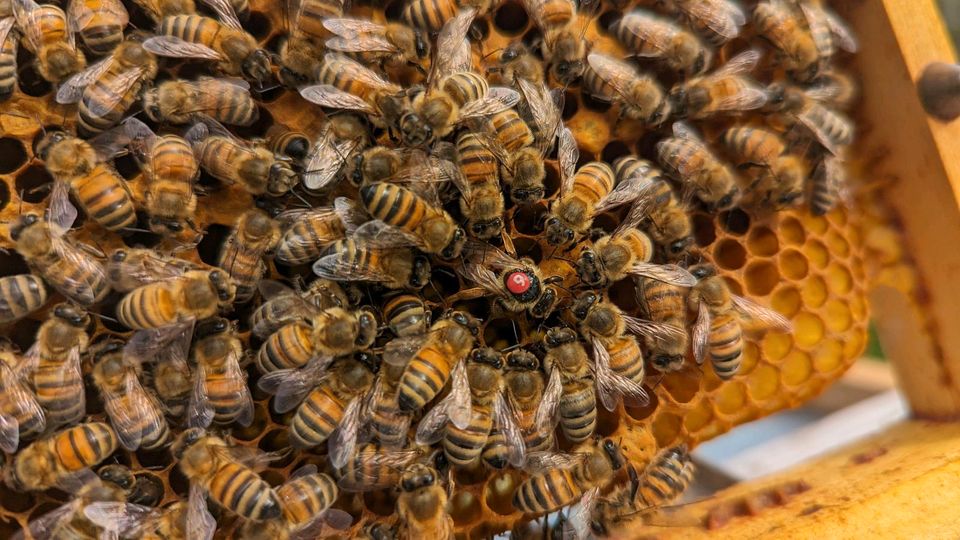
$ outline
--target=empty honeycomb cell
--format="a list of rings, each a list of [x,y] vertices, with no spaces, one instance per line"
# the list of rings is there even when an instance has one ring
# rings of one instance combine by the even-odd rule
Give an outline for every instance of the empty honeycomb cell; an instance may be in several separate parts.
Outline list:
[[[717,239],[717,234],[713,218],[707,214],[697,213],[691,217],[694,231],[694,239],[697,245],[703,247],[710,246]]]
[[[780,373],[778,369],[768,364],[763,364],[756,367],[751,376],[747,381],[749,397],[754,401],[763,401],[769,399],[778,389],[780,385]]]
[[[830,225],[824,216],[818,216],[808,215],[804,221],[805,227],[815,235],[823,235],[828,229]]]
[[[721,268],[728,270],[736,270],[742,268],[746,261],[746,251],[742,244],[736,240],[727,238],[717,242],[713,252],[715,263]]]
[[[498,318],[491,321],[485,327],[483,336],[485,345],[498,349],[504,349],[515,343],[520,331],[516,325],[516,321],[512,318]]]
[[[5,489],[0,490],[0,504],[5,511],[19,513],[29,511],[36,503],[36,499],[31,493],[17,493],[11,490]]]
[[[286,479],[284,474],[279,471],[273,470],[265,470],[260,473],[260,476],[272,486],[275,487],[283,484]]]
[[[471,523],[479,519],[482,515],[482,508],[479,499],[469,492],[463,491],[455,494],[450,501],[450,513],[456,525],[462,525]]]
[[[723,276],[723,278],[731,292],[731,293],[742,296],[744,293],[743,287],[740,281],[733,277],[729,276]]]
[[[866,302],[863,297],[854,294],[850,299],[848,304],[852,315],[857,321],[860,321],[866,319],[868,314]]]
[[[745,375],[750,374],[757,365],[760,353],[759,346],[755,343],[747,341],[743,345],[743,349],[741,359],[741,364],[737,372],[740,375]]]
[[[814,275],[808,278],[803,284],[801,288],[801,294],[805,306],[815,309],[821,307],[826,300],[828,292],[826,282],[820,276]]]
[[[708,401],[704,400],[697,403],[695,407],[687,412],[684,416],[683,421],[685,430],[689,433],[694,433],[698,432],[710,423],[714,418],[714,413]]]
[[[832,256],[838,258],[846,258],[850,252],[850,244],[846,238],[837,230],[830,230],[825,237],[826,244],[830,251]]]
[[[29,272],[29,268],[23,258],[15,251],[0,251],[0,277],[5,276],[28,273]]]
[[[467,485],[476,485],[485,482],[487,478],[487,471],[485,467],[481,462],[478,461],[468,466],[455,469],[455,478],[458,484]]]
[[[520,234],[533,236],[541,233],[543,220],[548,210],[546,204],[541,202],[536,204],[523,206],[519,207],[513,215],[513,221],[514,229]]]
[[[721,229],[731,234],[739,236],[743,235],[749,231],[751,224],[751,218],[746,212],[738,208],[735,208],[721,214],[717,217],[717,221]]]
[[[763,338],[761,348],[764,357],[769,361],[778,361],[784,358],[793,347],[793,335],[790,333],[768,332]]]
[[[612,140],[603,149],[601,153],[601,159],[608,163],[612,163],[617,159],[631,153],[631,151],[627,144],[620,140]]]
[[[744,279],[746,283],[747,292],[752,296],[765,296],[769,294],[780,281],[780,274],[776,265],[769,261],[760,260],[749,263],[744,272]]]
[[[717,411],[725,415],[735,415],[741,410],[746,402],[746,390],[745,386],[741,380],[734,380],[728,382],[721,386],[715,396],[714,400]]]
[[[649,396],[649,402],[644,405],[629,405],[624,407],[625,413],[632,419],[640,421],[648,419],[657,409],[660,399],[657,393],[651,393]]]
[[[700,382],[693,372],[686,370],[677,376],[667,377],[661,382],[661,386],[672,399],[677,403],[687,403],[693,400],[696,396],[700,388]]]
[[[747,241],[747,245],[748,249],[752,255],[764,257],[776,254],[779,249],[779,241],[776,234],[772,230],[767,227],[756,227],[751,231]]]
[[[830,255],[826,246],[821,241],[811,238],[803,248],[803,252],[807,257],[809,261],[815,268],[822,269],[827,265],[830,259]]]
[[[787,317],[791,318],[797,314],[802,307],[802,298],[798,289],[793,285],[782,285],[776,289],[771,298],[771,307],[778,312]]]
[[[26,149],[21,141],[17,139],[9,137],[2,137],[0,140],[0,174],[7,174],[17,170],[26,162],[28,157]]]
[[[33,203],[37,203],[42,201],[48,196],[53,179],[42,164],[36,163],[29,166],[18,174],[15,181],[15,187],[21,198],[24,202]]]
[[[808,380],[812,373],[813,365],[810,355],[805,352],[797,350],[793,350],[784,358],[780,364],[780,369],[781,379],[784,385],[796,386],[804,383]]]
[[[848,268],[835,263],[829,266],[824,274],[827,284],[831,291],[839,295],[844,295],[849,293],[853,286],[853,279]]]
[[[680,433],[682,426],[682,419],[680,416],[665,412],[656,414],[651,427],[652,432],[659,448],[667,447],[674,444]]]
[[[832,371],[839,367],[844,357],[844,345],[840,342],[832,339],[828,339],[822,341],[813,352],[813,365],[815,370],[819,373],[827,373]]]
[[[808,348],[816,346],[824,337],[825,329],[823,320],[818,316],[812,313],[804,312],[793,319],[793,332],[795,341],[797,345],[804,348]]]
[[[807,276],[809,269],[806,257],[801,253],[795,249],[788,249],[779,254],[779,262],[781,271],[786,278],[793,280],[801,280]]]
[[[619,428],[620,422],[620,415],[618,410],[612,411],[608,411],[603,407],[598,407],[597,412],[597,419],[596,432],[601,436],[607,437],[616,433]]]
[[[639,309],[640,305],[638,301],[635,289],[635,282],[631,279],[626,279],[615,283],[610,288],[608,292],[608,296],[611,301],[621,309],[627,312],[634,312]]]
[[[528,16],[522,5],[518,2],[504,2],[496,11],[493,18],[494,25],[499,30],[508,35],[518,35],[526,29],[528,22]]]
[[[396,505],[396,494],[391,490],[375,490],[364,493],[362,498],[364,507],[368,510],[376,514],[383,516],[389,516],[394,512]]]
[[[244,22],[244,28],[255,37],[262,41],[270,35],[271,31],[271,22],[263,13],[257,12],[252,12],[250,15],[248,20]]]
[[[795,217],[789,216],[781,219],[778,228],[778,233],[780,238],[784,243],[792,245],[801,245],[805,242],[806,234],[803,224]]]
[[[867,334],[865,328],[862,327],[849,334],[848,339],[843,344],[843,357],[856,357],[863,352],[866,342]]]
[[[514,493],[521,483],[523,479],[519,473],[511,470],[496,473],[491,476],[484,486],[484,501],[487,506],[499,515],[510,515],[515,513],[516,511],[512,504],[512,498]]]
[[[559,171],[555,165],[551,164],[546,164],[545,169],[545,176],[543,181],[545,197],[553,197],[559,192],[561,185],[561,181]]]
[[[828,329],[832,332],[841,332],[845,331],[851,327],[853,323],[851,312],[847,303],[838,299],[830,299],[825,303],[823,314],[825,323]]]
[[[847,212],[840,209],[836,209],[828,213],[826,217],[830,222],[839,227],[846,226],[849,220]]]
[[[568,120],[574,116],[579,109],[579,102],[577,98],[577,94],[572,90],[569,90],[564,93],[563,105],[563,109],[561,114],[564,121]]]

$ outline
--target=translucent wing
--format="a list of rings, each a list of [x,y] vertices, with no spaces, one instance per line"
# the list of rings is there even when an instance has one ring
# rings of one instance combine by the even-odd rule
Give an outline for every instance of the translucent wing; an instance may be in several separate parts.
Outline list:
[[[473,240],[469,240],[466,244],[463,251],[471,262],[497,269],[515,268],[522,265],[516,259],[502,250],[486,243]]]
[[[118,126],[103,132],[88,140],[89,144],[92,146],[99,157],[106,161],[110,160],[117,156],[125,147],[131,143],[131,139],[124,128],[122,126]]]
[[[243,427],[247,427],[252,423],[254,416],[254,404],[250,389],[246,383],[247,377],[246,372],[241,368],[240,364],[241,358],[237,350],[233,350],[226,361],[228,366],[228,379],[239,382],[236,386],[237,390],[233,397],[237,405],[238,412],[234,422]]]
[[[579,160],[579,150],[572,132],[569,128],[565,127],[559,130],[558,157],[562,193],[567,193],[572,189],[577,161]]]
[[[421,420],[417,427],[415,442],[419,445],[431,445],[436,443],[442,439],[446,425],[449,419],[449,400],[453,396],[449,395],[443,400],[434,406]]]
[[[106,281],[105,271],[100,262],[68,242],[63,238],[55,238],[53,244],[55,251],[64,261],[70,261],[64,266],[84,269],[79,275],[87,276],[88,280]],[[64,277],[65,284],[70,288],[56,287],[62,294],[83,305],[91,305],[97,300],[95,291],[84,282]]]
[[[365,209],[357,201],[344,197],[337,197],[334,201],[334,209],[349,234],[353,234],[360,225],[368,219]]]
[[[331,434],[328,443],[328,452],[333,466],[337,468],[343,467],[354,453],[361,424],[364,400],[363,396],[357,396],[350,401],[345,410],[343,418]]]
[[[143,524],[149,520],[159,518],[160,512],[154,508],[125,502],[100,501],[87,504],[83,510],[85,516],[94,524],[104,528],[110,528],[123,537],[134,536]]]
[[[391,281],[393,278],[374,267],[355,264],[344,259],[342,254],[334,253],[325,256],[316,261],[312,267],[315,274],[320,277],[336,281],[360,281],[383,282]],[[385,253],[380,256],[391,256]]]
[[[208,510],[205,493],[201,487],[195,483],[190,486],[186,524],[187,531],[190,531],[190,538],[193,540],[212,540],[217,525],[215,520]]]
[[[740,7],[728,0],[692,0],[677,3],[677,7],[689,18],[700,22],[714,33],[725,41],[729,41],[739,35],[739,27],[746,23],[746,18]]]
[[[748,49],[732,58],[707,77],[714,78],[727,77],[749,73],[754,70],[762,57],[762,53],[755,49]]]
[[[376,110],[361,98],[352,94],[342,91],[331,85],[316,85],[300,89],[300,93],[303,98],[313,103],[326,107],[347,110],[355,110],[373,114]]]
[[[540,403],[536,412],[534,426],[537,431],[542,434],[551,432],[555,426],[557,419],[557,414],[563,389],[561,375],[559,369],[552,369]]]
[[[631,51],[640,56],[655,57],[667,54],[671,47],[673,39],[679,31],[675,25],[666,19],[642,10],[634,10],[627,14],[621,19],[620,24],[630,32],[639,38],[646,45],[639,50]]]
[[[757,109],[766,104],[768,95],[764,89],[752,82],[748,83],[744,81],[738,91],[717,100],[708,108],[710,112],[731,111],[745,111]]]
[[[80,507],[82,503],[79,499],[75,499],[56,508],[29,522],[28,527],[30,537],[34,539],[47,538],[56,538],[58,530],[62,522],[69,520]],[[23,531],[19,531],[12,538],[18,540],[22,540],[24,536]]]
[[[36,11],[39,5],[32,0],[13,0],[13,13],[19,28],[26,37],[33,51],[39,50],[43,43],[42,39],[39,15]]]
[[[810,132],[819,143],[833,155],[840,155],[842,146],[849,144],[852,140],[845,138],[839,138],[830,132],[829,128],[823,124],[823,116],[834,116],[837,122],[852,127],[854,123],[841,113],[825,107],[823,105],[814,103],[804,107],[796,117],[799,122]]]
[[[525,79],[521,78],[517,80],[526,104],[537,127],[539,132],[545,139],[546,149],[551,148],[555,135],[562,124],[561,111],[547,87],[543,85],[536,85]]]
[[[0,413],[0,450],[8,454],[14,454],[18,448],[19,442],[19,423],[15,417],[4,413]]]
[[[628,331],[636,335],[657,340],[663,340],[673,336],[684,335],[685,329],[673,325],[646,320],[626,315],[623,316]]]
[[[451,422],[460,429],[467,429],[472,415],[471,396],[469,382],[467,375],[466,362],[460,361],[453,367],[451,378],[451,388],[450,395],[452,398],[449,407],[449,414]]]
[[[422,453],[416,449],[406,450],[384,451],[377,450],[371,451],[363,451],[354,458],[357,462],[351,475],[338,478],[338,486],[345,491],[357,492],[388,488],[393,489],[396,479],[378,472],[383,467],[400,470]],[[357,476],[356,480],[350,476]]]
[[[116,76],[111,84],[111,92],[107,95],[95,100],[89,100],[88,107],[90,112],[97,116],[105,116],[111,112],[119,105],[126,96],[128,91],[142,78],[145,71],[140,68],[136,68],[127,70]]]
[[[587,59],[588,63],[597,75],[601,79],[608,84],[619,94],[625,99],[629,99],[634,81],[640,76],[634,68],[626,63],[603,54],[597,53],[590,53]]]
[[[306,161],[303,182],[305,187],[314,191],[323,189],[340,178],[340,173],[347,159],[360,144],[358,140],[339,140],[332,130],[326,130],[322,136],[313,147]],[[346,94],[353,99],[352,95]]]
[[[774,329],[785,332],[792,332],[793,326],[789,319],[769,308],[762,306],[751,300],[734,294],[732,298],[735,309],[749,322],[768,328]]]
[[[55,229],[53,233],[58,236],[62,236],[67,230],[71,228],[78,215],[78,211],[69,200],[69,185],[66,181],[56,180],[54,182],[49,205],[47,210],[47,214],[48,221]]]
[[[0,43],[6,42],[7,37],[10,33],[15,28],[16,22],[15,17],[9,16],[5,16],[2,18],[0,18]]]
[[[418,351],[425,341],[426,336],[410,336],[412,337],[396,338],[387,343],[384,347],[382,358],[385,363],[398,366],[405,366],[409,360]]]
[[[235,11],[232,3],[228,0],[200,0],[205,4],[211,8],[217,15],[220,22],[224,25],[233,29],[242,30],[242,26]]]
[[[223,59],[222,55],[214,49],[201,44],[190,42],[174,36],[154,36],[144,41],[142,45],[145,50],[159,56],[181,58],[188,58],[212,60],[218,61]]]
[[[593,521],[593,517],[596,504],[599,499],[600,489],[596,487],[584,493],[578,501],[569,510],[569,514],[563,525],[562,538],[565,540],[587,540],[593,537],[591,533],[591,525]]]
[[[122,128],[125,132],[127,136],[131,141],[135,141],[144,148],[149,148],[152,144],[156,136],[151,128],[135,117],[127,117],[121,124]]]
[[[192,339],[194,320],[182,324],[172,325],[160,328],[136,331],[124,348],[124,355],[129,355],[142,361],[158,360],[163,361],[186,361]]]
[[[642,262],[637,262],[627,271],[631,274],[638,276],[645,277],[671,284],[683,287],[691,287],[696,284],[697,280],[685,268],[672,264],[666,264],[662,265]]]
[[[93,18],[103,13],[109,13],[116,16],[121,27],[125,27],[129,21],[128,13],[122,3],[118,0],[104,0],[96,2],[97,9],[92,9],[87,2],[80,0],[71,0],[68,7],[67,14],[73,25],[77,30],[83,30],[93,23]]]
[[[205,428],[209,426],[213,420],[214,416],[214,409],[212,404],[208,398],[206,390],[206,377],[205,370],[202,365],[198,365],[194,375],[195,379],[188,406],[186,415],[188,427],[196,427]]]
[[[386,28],[381,25],[365,20],[345,18],[324,19],[323,26],[338,36],[326,40],[327,49],[349,53],[366,52],[393,53],[399,48],[388,40],[386,34]]]
[[[613,411],[620,400],[621,396],[627,401],[645,404],[649,402],[649,397],[642,385],[613,371],[609,365],[610,359],[608,350],[598,338],[592,340],[595,364],[595,372],[598,394],[605,408],[609,411]]]
[[[479,264],[466,264],[456,268],[457,273],[492,294],[498,295],[502,294],[502,285],[496,274],[489,269]]]
[[[569,469],[575,467],[582,462],[586,455],[582,453],[569,453],[549,451],[542,451],[538,452],[532,452],[527,455],[527,461],[524,470],[531,473],[535,473],[547,471],[553,469]]]
[[[517,92],[511,89],[502,87],[491,87],[485,96],[481,98],[467,103],[460,109],[458,121],[473,118],[492,115],[511,108],[519,102],[520,96]]]
[[[418,237],[406,231],[387,224],[379,220],[372,220],[365,223],[358,228],[355,233],[355,238],[362,241],[371,247],[380,248],[413,247],[421,248],[425,247],[423,241]]]
[[[56,98],[57,103],[66,104],[76,103],[80,100],[86,87],[101,77],[113,64],[113,56],[109,56],[73,75],[60,85],[57,91]]]
[[[312,359],[308,365],[301,369],[289,369],[279,370],[265,375],[258,381],[258,387],[265,392],[275,395],[274,404],[274,410],[280,413],[288,412],[297,406],[306,398],[307,394],[315,388],[332,360],[332,357],[323,356]]]
[[[597,204],[594,210],[594,216],[620,206],[634,202],[643,197],[655,184],[651,176],[640,174],[637,174],[621,180],[618,185]]]
[[[463,50],[468,31],[477,12],[474,8],[462,9],[455,17],[446,22],[439,32],[428,78],[428,86],[432,87],[439,82],[440,77],[469,69],[469,45],[466,46],[466,66],[464,66]]]
[[[698,306],[698,314],[692,332],[692,346],[695,359],[698,365],[702,365],[706,357],[709,333],[711,322],[709,310],[705,302],[701,300]]]
[[[115,429],[119,442],[125,449],[133,451],[139,448],[142,438],[145,424],[148,426],[159,419],[151,417],[151,404],[147,395],[134,374],[128,372],[126,376],[126,382],[122,393],[105,392],[104,407]]]
[[[508,460],[511,465],[517,468],[522,468],[526,460],[526,450],[524,437],[517,423],[516,416],[501,392],[497,396],[494,401],[494,420],[504,436],[505,441],[508,451]]]
[[[343,76],[371,89],[390,94],[396,94],[401,92],[402,88],[395,84],[383,78],[368,68],[348,57],[338,53],[329,53],[325,55],[324,60],[328,67],[335,71],[343,74]]]
[[[822,8],[825,19],[833,37],[842,50],[852,53],[858,52],[859,47],[858,40],[849,26],[836,14],[826,9]]]

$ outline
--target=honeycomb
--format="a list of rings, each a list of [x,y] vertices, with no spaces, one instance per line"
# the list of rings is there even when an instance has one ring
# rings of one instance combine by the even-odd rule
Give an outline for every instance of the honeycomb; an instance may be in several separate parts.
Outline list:
[[[866,343],[868,312],[859,220],[853,209],[838,208],[825,216],[813,216],[804,208],[772,214],[737,208],[717,215],[694,214],[696,245],[703,260],[714,262],[733,291],[772,307],[793,321],[794,334],[747,335],[741,370],[732,381],[721,382],[706,363],[702,369],[688,361],[683,372],[647,378],[653,398],[646,407],[600,411],[597,433],[620,441],[626,456],[640,468],[660,448],[685,442],[693,446],[751,420],[800,404],[819,394],[859,357]],[[26,69],[18,91],[0,110],[0,215],[7,226],[22,212],[44,210],[51,179],[31,147],[44,126],[73,126],[76,110],[54,103],[51,86]],[[458,538],[486,538],[515,526],[525,518],[511,506],[511,499],[524,474],[513,470],[490,474],[483,468],[456,472],[456,490],[449,502]],[[574,87],[566,90],[564,120],[577,139],[582,163],[594,159],[612,160],[631,151],[650,157],[653,141],[631,121],[616,122],[615,112],[584,99]],[[197,222],[206,232],[196,249],[177,253],[181,257],[211,263],[237,215],[255,204],[250,195],[238,186],[222,186],[202,176],[200,182],[218,202],[198,205]],[[549,274],[563,275],[568,285],[576,279],[568,262],[547,256],[553,248],[539,244],[537,222],[559,190],[557,164],[549,162],[546,201],[523,209],[511,208],[506,222],[519,252],[527,252]],[[279,88],[260,94],[260,119],[252,126],[236,130],[243,137],[261,136],[275,123],[310,132],[323,123],[323,114],[293,93]],[[8,537],[66,500],[66,494],[55,492],[19,494],[0,486],[0,537]],[[519,38],[531,41],[537,34],[518,0],[506,0],[481,23],[484,54]],[[165,490],[164,504],[187,496],[188,483],[166,452],[117,452],[106,461],[124,464],[161,480]],[[288,448],[284,419],[270,411],[267,395],[256,392],[256,417],[250,427],[231,431],[238,444],[273,451]],[[354,516],[353,534],[371,520],[394,521],[394,493],[342,494],[336,506]],[[269,0],[251,0],[253,10],[247,29],[273,50],[285,29],[281,11]],[[162,239],[147,232],[124,237],[105,234],[81,216],[75,226],[79,239],[107,251],[123,245],[156,246]],[[473,301],[459,306],[484,319],[483,340],[487,346],[502,346],[512,331],[510,319],[491,317],[489,303]],[[261,473],[274,486],[304,463],[326,464],[322,452],[290,453]],[[623,51],[601,28],[600,23],[613,8],[589,22],[585,36],[595,50],[622,57]],[[45,314],[41,311],[3,330],[23,350],[28,349]],[[433,272],[436,289],[426,288],[423,294],[436,305],[465,286],[440,267]],[[132,157],[119,157],[115,165],[138,197],[144,190],[140,172]],[[629,312],[638,310],[632,285],[621,281],[610,290],[610,299]],[[396,16],[403,1],[397,0],[380,10],[358,5],[352,12],[379,21]],[[0,253],[0,270],[5,276],[29,271],[22,259],[12,250]],[[111,320],[97,318],[94,341],[109,335],[130,336],[127,330]],[[105,419],[94,390],[88,385],[89,420]],[[271,274],[282,279],[309,270],[271,266]],[[618,215],[598,217],[597,225],[609,231],[617,224]],[[247,339],[247,309],[227,315],[238,320]],[[202,72],[188,65],[166,75],[192,76]],[[218,535],[229,536],[235,529],[223,515]],[[113,294],[98,311],[109,314],[119,297]],[[142,28],[150,26],[132,10],[133,22]],[[250,384],[255,385],[259,374],[249,367]],[[3,236],[0,247],[11,248],[8,235]]]

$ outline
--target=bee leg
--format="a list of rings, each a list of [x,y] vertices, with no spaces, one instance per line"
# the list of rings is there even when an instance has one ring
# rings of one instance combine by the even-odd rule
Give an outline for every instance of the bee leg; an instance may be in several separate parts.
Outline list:
[[[448,298],[448,302],[451,304],[458,301],[476,299],[484,296],[488,294],[486,290],[481,287],[474,287],[476,288],[463,289]]]

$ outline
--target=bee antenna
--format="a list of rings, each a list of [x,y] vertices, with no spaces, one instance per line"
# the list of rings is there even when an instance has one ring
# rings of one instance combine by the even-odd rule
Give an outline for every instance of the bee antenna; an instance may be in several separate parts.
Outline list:
[[[497,48],[492,50],[481,56],[480,60],[482,61],[489,57],[491,55],[497,52],[504,50],[504,48],[503,47],[499,47]]]
[[[147,233],[151,233],[154,232],[146,229],[131,227],[124,227],[123,229],[124,231],[135,232]]]
[[[510,318],[513,331],[515,337],[515,341],[519,344],[521,340],[520,339],[517,327],[515,318]]]
[[[101,319],[107,320],[116,323],[118,323],[117,319],[108,316],[103,314],[91,311],[88,311],[89,314]]]
[[[299,200],[303,203],[305,208],[311,208],[312,206],[307,200],[294,190],[289,191]]]

